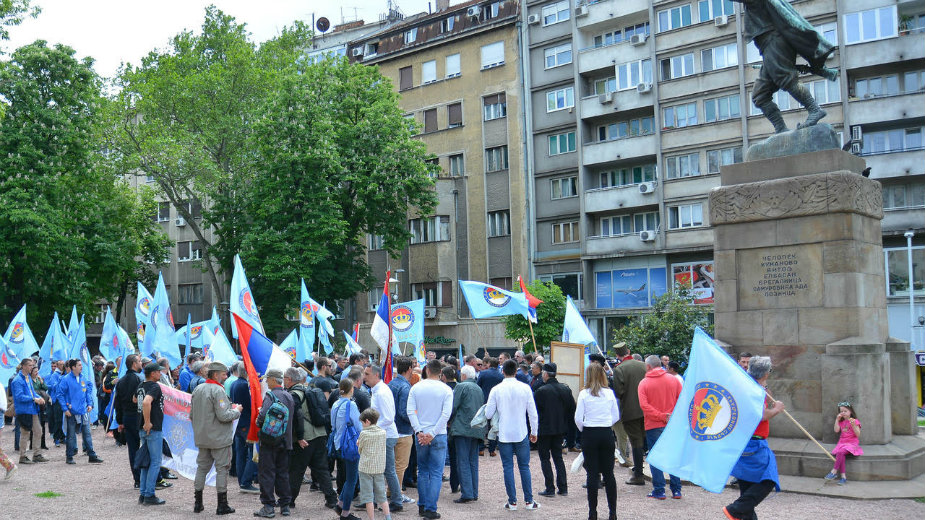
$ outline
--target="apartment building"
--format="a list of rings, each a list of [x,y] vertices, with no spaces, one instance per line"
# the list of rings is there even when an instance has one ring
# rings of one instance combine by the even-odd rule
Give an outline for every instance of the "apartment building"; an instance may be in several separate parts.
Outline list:
[[[383,75],[391,80],[401,96],[400,104],[441,170],[435,181],[438,203],[432,215],[409,215],[408,224],[412,238],[398,261],[389,258],[378,237],[368,236],[368,263],[380,278],[390,267],[394,280],[390,286],[393,301],[425,299],[425,331],[428,349],[455,351],[460,343],[471,353],[480,347],[513,347],[514,343],[504,338],[504,326],[497,320],[472,320],[457,287],[460,278],[484,281],[510,289],[519,274],[528,274],[527,240],[529,225],[526,213],[526,178],[524,170],[519,34],[520,6],[516,1],[472,1],[450,6],[448,0],[437,1],[435,11],[409,16],[348,44],[348,56],[355,62],[378,67]],[[383,280],[371,292],[357,296],[357,319],[367,331],[383,290]],[[367,334],[360,335],[362,345],[373,346]]]
[[[713,237],[709,221],[708,192],[719,184],[719,167],[741,161],[745,148],[772,133],[772,127],[751,104],[750,97],[761,59],[754,45],[743,41],[739,5],[727,0],[527,0],[523,9],[525,97],[530,99],[524,114],[528,136],[527,160],[534,224],[529,246],[535,278],[553,280],[576,300],[602,344],[609,345],[612,332],[631,316],[644,312],[674,281],[692,285],[696,303],[713,303]],[[925,1],[797,0],[792,5],[839,48],[826,65],[840,69],[840,81],[833,83],[809,76],[802,78],[828,114],[826,119],[871,167],[871,176],[884,184],[883,230],[892,336],[911,340],[906,230],[915,232],[912,249],[915,295],[925,295],[925,158],[922,135],[925,118],[925,48],[922,44]],[[806,115],[797,102],[784,92],[775,96],[791,129]]]

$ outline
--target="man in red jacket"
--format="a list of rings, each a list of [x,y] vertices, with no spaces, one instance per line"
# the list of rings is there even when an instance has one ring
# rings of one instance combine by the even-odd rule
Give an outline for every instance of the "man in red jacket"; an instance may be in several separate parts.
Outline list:
[[[646,358],[646,377],[639,383],[638,390],[639,403],[644,415],[644,424],[647,444],[650,450],[659,438],[666,425],[681,392],[682,386],[678,379],[661,369],[661,359],[657,356],[651,355]],[[653,491],[649,493],[648,497],[660,500],[666,499],[665,490],[665,481],[663,472],[650,464],[652,476]],[[681,483],[678,477],[669,474],[672,498],[681,499]]]

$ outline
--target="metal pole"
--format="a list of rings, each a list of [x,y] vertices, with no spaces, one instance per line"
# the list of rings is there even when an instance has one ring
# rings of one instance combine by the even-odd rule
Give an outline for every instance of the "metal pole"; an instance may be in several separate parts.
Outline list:
[[[914,284],[913,263],[912,254],[913,256],[912,241],[914,234],[913,230],[908,230],[904,235],[907,240],[907,256],[909,293],[910,345],[914,348],[916,322],[914,300]]]

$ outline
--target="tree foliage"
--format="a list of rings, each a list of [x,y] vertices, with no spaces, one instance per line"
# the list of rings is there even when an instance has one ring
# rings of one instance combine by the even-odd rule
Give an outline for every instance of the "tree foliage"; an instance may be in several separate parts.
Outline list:
[[[613,333],[612,343],[625,342],[632,352],[639,353],[645,356],[651,354],[666,355],[685,366],[688,360],[695,328],[699,326],[706,332],[712,335],[714,327],[709,318],[712,307],[692,304],[692,296],[689,289],[675,285],[674,289],[657,298],[654,302],[651,312],[638,316]]]
[[[9,38],[8,27],[18,25],[28,16],[34,17],[38,15],[40,11],[40,7],[31,5],[31,0],[0,0],[0,40],[6,40]]]
[[[533,333],[535,337],[537,346],[540,351],[547,349],[552,341],[560,341],[562,336],[566,305],[566,298],[559,287],[552,282],[544,282],[535,280],[526,288],[532,295],[543,301],[536,309],[538,323],[533,324]],[[505,337],[523,343],[525,352],[533,351],[531,332],[528,321],[521,315],[510,315],[503,318],[505,326]]]

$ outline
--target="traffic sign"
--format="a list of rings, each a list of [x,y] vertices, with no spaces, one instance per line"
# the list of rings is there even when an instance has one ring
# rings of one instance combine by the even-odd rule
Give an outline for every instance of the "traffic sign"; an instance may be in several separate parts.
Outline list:
[[[920,366],[925,366],[925,351],[915,352],[915,360],[917,365]]]

